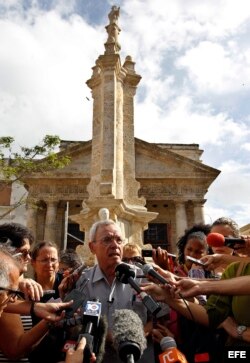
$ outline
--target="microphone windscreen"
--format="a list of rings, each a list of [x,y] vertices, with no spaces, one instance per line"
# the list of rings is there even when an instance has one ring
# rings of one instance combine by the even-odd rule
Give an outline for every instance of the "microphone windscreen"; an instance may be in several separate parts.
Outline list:
[[[105,345],[108,328],[108,324],[106,316],[101,316],[99,322],[98,329],[97,327],[98,345],[98,350],[96,354],[96,363],[100,363],[104,360],[103,359],[105,352]]]
[[[133,342],[139,345],[142,353],[146,347],[146,339],[144,335],[144,331],[143,324],[139,316],[133,310],[126,309],[115,310],[113,315],[114,319],[113,330],[114,346],[118,351],[121,344],[128,341]]]
[[[116,266],[115,271],[117,280],[124,283],[128,283],[128,278],[130,277],[134,278],[135,276],[135,271],[131,265],[125,263],[121,263]]]
[[[177,346],[175,341],[172,337],[166,336],[167,337],[163,337],[160,342],[160,345],[163,352],[167,350],[168,349],[172,348],[176,348]]]
[[[142,266],[142,270],[145,275],[148,275],[149,271],[151,271],[153,269],[151,265],[150,264],[146,264]]]
[[[221,247],[225,245],[225,238],[222,234],[218,233],[209,233],[207,236],[207,242],[210,247]]]

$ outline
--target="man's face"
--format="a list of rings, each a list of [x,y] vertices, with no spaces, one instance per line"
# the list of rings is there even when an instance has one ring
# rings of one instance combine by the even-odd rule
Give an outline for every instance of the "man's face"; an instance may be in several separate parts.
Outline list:
[[[122,258],[123,246],[121,232],[116,225],[111,224],[109,225],[104,225],[99,227],[96,232],[95,241],[89,243],[89,246],[92,253],[95,254],[99,265],[104,272],[108,267],[113,267],[120,263]]]
[[[9,288],[15,290],[17,290],[20,273],[19,269],[13,264],[13,268],[12,266],[9,278],[10,276],[10,284]],[[11,296],[7,291],[2,290],[1,292],[0,290],[0,318],[1,316],[3,311],[7,305],[10,300]]]

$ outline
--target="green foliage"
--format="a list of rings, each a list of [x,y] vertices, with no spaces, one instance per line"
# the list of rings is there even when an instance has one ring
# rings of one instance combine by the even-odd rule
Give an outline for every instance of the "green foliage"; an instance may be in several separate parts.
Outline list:
[[[60,139],[58,136],[46,135],[43,139],[41,143],[32,147],[27,147],[21,146],[19,151],[13,151],[14,147],[14,138],[6,136],[0,138],[0,167],[1,179],[3,179],[6,185],[18,180],[20,183],[25,176],[35,173],[46,173],[52,170],[63,168],[70,162],[70,158],[66,156],[61,156],[56,150],[60,144]]]

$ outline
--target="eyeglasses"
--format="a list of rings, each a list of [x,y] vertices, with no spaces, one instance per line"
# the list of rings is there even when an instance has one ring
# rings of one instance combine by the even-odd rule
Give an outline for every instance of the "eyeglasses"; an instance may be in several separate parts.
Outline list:
[[[9,289],[9,288],[0,287],[0,291],[4,291],[6,292],[8,297],[8,301],[13,302],[15,301],[17,297],[23,299],[25,298],[24,293],[22,291],[18,290]]]
[[[114,240],[118,245],[120,245],[124,244],[125,240],[118,236],[107,236],[102,238],[101,237],[100,241],[103,245],[107,246],[111,244]]]
[[[127,257],[122,258],[122,261],[126,263],[130,263],[130,262],[134,263],[135,262],[139,262],[141,260],[141,256],[133,256],[135,257],[131,257],[125,258]]]
[[[24,259],[31,256],[31,252],[27,250],[21,250],[19,251],[12,256],[15,257],[23,257]]]
[[[39,263],[46,265],[44,264],[48,264],[48,263],[53,265],[57,263],[58,261],[58,259],[54,258],[48,258],[44,259],[36,259],[37,262],[41,262]]]

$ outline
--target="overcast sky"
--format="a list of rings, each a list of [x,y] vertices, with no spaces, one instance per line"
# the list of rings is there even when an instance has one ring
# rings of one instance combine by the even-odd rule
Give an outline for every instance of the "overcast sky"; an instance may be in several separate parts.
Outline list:
[[[120,6],[119,26],[122,30],[120,36],[122,64],[128,54],[136,63],[136,72],[142,76],[135,102],[135,136],[148,142],[171,143],[197,143],[204,152],[201,159],[206,164],[222,171],[206,195],[205,215],[206,221],[210,222],[221,216],[232,217],[240,226],[250,223],[250,105],[249,97],[250,83],[250,0],[118,0],[114,2],[104,0],[0,0],[0,103],[1,135],[14,136],[18,143],[25,146],[37,144],[47,134],[59,135],[62,140],[91,140],[92,114],[92,103],[90,91],[85,83],[92,75],[91,69],[99,55],[104,53],[104,43],[107,38],[105,27],[108,23],[108,14],[112,5]]]

